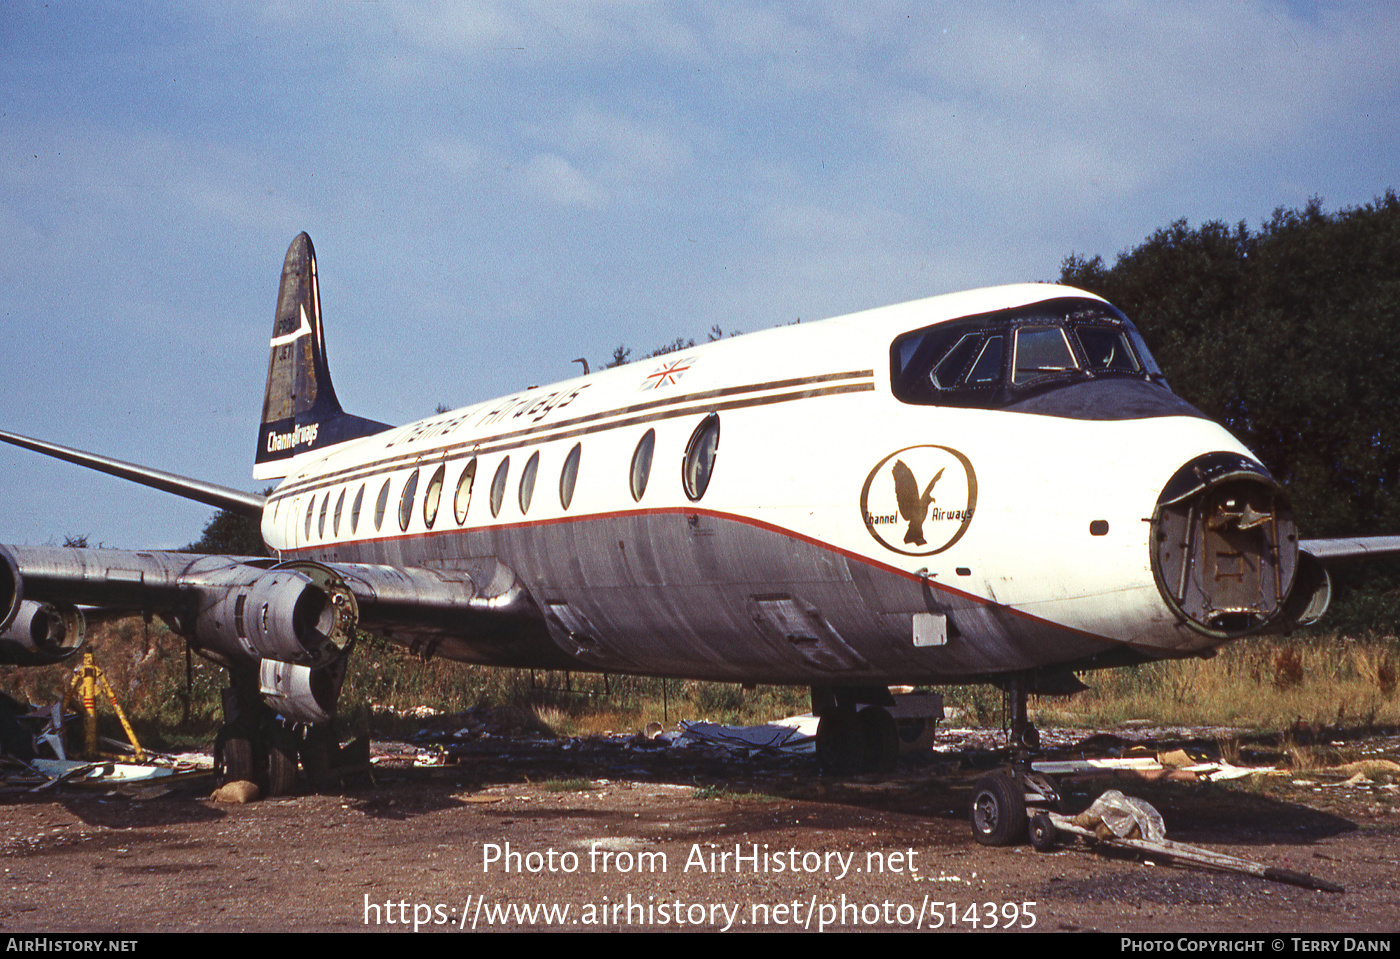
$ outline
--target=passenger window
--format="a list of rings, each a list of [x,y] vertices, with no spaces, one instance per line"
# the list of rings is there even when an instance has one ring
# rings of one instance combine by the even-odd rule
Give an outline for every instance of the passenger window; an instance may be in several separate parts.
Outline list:
[[[461,525],[465,523],[472,494],[477,467],[477,461],[474,457],[466,465],[459,479],[456,490],[454,508],[457,524]]]
[[[343,509],[346,491],[343,487],[337,500],[337,504],[334,512],[333,525],[333,535],[339,536],[339,527]]]
[[[445,464],[441,464],[434,473],[425,492],[424,509],[424,517],[425,525],[429,530],[433,527],[439,507],[441,493],[445,476]]]
[[[324,538],[324,529],[329,505],[330,495],[329,490],[323,498],[318,521],[318,538]]]
[[[531,456],[523,470],[518,490],[518,501],[522,515],[527,513],[531,503],[539,462],[539,452],[535,451]]]
[[[357,493],[352,505],[351,516],[351,533],[352,535],[357,531],[359,518],[366,486],[362,483]]]
[[[304,537],[309,542],[313,519],[315,502],[314,493],[309,499],[305,522]]]
[[[1027,326],[1016,330],[1015,341],[1013,385],[1023,385],[1043,376],[1075,370],[1078,366],[1062,328],[1055,326]]]
[[[410,475],[402,492],[398,513],[399,524],[402,531],[407,531],[411,518],[414,499],[418,482],[419,471],[415,469]]]
[[[655,434],[654,429],[649,429],[639,441],[632,457],[630,471],[630,488],[632,497],[639,502],[644,494],[648,483],[655,440]]]
[[[500,463],[493,477],[490,493],[490,507],[493,518],[498,517],[502,506],[509,469],[509,459],[507,455]]]
[[[376,532],[381,530],[384,517],[387,507],[391,478],[386,478],[382,488],[377,498],[375,513],[375,528]]]
[[[581,456],[581,444],[576,443],[566,458],[561,474],[559,495],[562,508],[567,510],[571,503],[574,493]]]
[[[683,485],[688,498],[693,501],[701,499],[706,491],[712,474],[719,438],[719,416],[712,412],[697,426],[688,443],[683,464]]]

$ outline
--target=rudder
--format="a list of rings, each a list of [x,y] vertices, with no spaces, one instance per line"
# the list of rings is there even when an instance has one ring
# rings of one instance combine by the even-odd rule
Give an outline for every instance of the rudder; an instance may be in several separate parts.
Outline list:
[[[389,425],[347,414],[341,409],[332,384],[325,352],[314,247],[305,231],[292,240],[284,262],[272,337],[264,405],[253,474],[255,480],[285,477],[307,459],[317,458],[334,445],[389,429]]]

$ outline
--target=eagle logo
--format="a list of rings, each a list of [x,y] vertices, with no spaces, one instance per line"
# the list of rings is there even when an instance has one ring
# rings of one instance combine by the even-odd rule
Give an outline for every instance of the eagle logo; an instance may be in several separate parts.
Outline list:
[[[932,490],[944,473],[945,469],[940,469],[920,495],[913,472],[902,460],[896,460],[892,469],[892,475],[895,486],[897,505],[900,516],[908,522],[908,529],[904,537],[904,542],[922,546],[926,545],[926,540],[923,534],[923,527],[929,506],[933,501]]]
[[[860,503],[862,523],[873,538],[892,551],[913,556],[931,555],[948,549],[964,535],[975,513],[977,490],[975,471],[967,457],[954,448],[936,445],[919,445],[898,450],[882,458],[867,476],[862,489]]]

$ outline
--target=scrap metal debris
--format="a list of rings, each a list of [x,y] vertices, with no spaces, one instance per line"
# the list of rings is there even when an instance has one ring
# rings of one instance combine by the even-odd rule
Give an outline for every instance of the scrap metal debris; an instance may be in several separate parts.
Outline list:
[[[1038,813],[1032,824],[1032,837],[1038,849],[1048,849],[1053,843],[1055,833],[1070,833],[1107,848],[1116,847],[1210,868],[1250,875],[1269,880],[1323,891],[1340,893],[1345,891],[1343,887],[1305,873],[1270,866],[1191,845],[1167,840],[1161,814],[1145,800],[1126,796],[1117,789],[1104,792],[1085,812],[1072,818],[1055,812]],[[1046,835],[1047,820],[1051,833]]]
[[[777,720],[760,726],[735,726],[696,721],[681,721],[680,734],[671,741],[673,745],[682,747],[702,743],[721,747],[751,756],[763,754],[806,755],[815,754],[816,732],[819,719],[814,715],[809,714]]]
[[[88,735],[109,752],[98,759],[70,759],[67,743],[66,717],[60,702],[47,707],[24,705],[0,693],[0,783],[15,790],[36,793],[63,785],[117,787],[201,771],[210,765],[204,757],[157,755],[134,744],[130,745]],[[133,753],[145,762],[130,762],[118,756]]]

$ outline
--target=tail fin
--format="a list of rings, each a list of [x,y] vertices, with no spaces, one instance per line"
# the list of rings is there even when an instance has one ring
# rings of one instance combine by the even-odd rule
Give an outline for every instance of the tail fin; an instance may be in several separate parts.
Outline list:
[[[254,479],[285,477],[308,459],[321,457],[332,446],[391,428],[385,424],[343,413],[331,382],[325,351],[314,248],[308,235],[303,232],[292,241],[284,263],[272,339],[264,405],[253,474]]]

